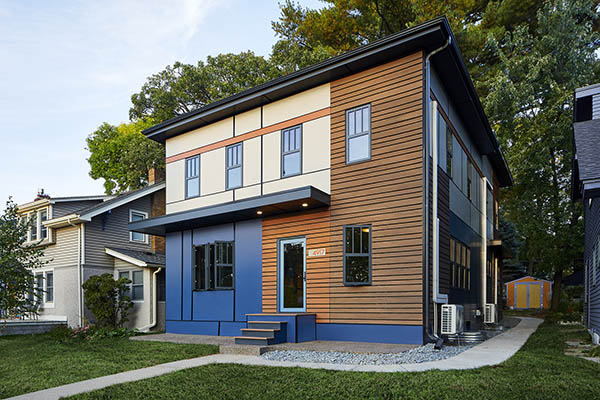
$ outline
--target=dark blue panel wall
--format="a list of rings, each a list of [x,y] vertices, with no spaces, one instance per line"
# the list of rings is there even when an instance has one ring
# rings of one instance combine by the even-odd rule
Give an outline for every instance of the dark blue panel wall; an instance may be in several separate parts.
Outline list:
[[[171,233],[166,236],[166,285],[166,320],[181,320],[182,290],[182,240],[181,242],[182,234],[178,232],[176,233]]]
[[[194,307],[193,320],[200,321],[233,321],[233,306],[234,290],[217,290],[215,291],[193,291],[193,301]]]
[[[243,222],[237,223],[235,227],[235,236],[236,240],[235,255],[236,272],[235,279],[235,321],[246,321],[246,314],[253,313],[260,313],[262,310],[262,220],[252,220]]]
[[[456,239],[462,242],[471,248],[471,290],[469,291],[450,287],[449,303],[454,304],[477,303],[479,302],[481,290],[481,242],[482,238],[468,225],[461,220],[457,215],[451,212],[450,215],[450,234]]]
[[[192,288],[193,283],[192,279],[192,261],[193,257],[192,244],[192,231],[185,231],[182,238],[183,246],[182,261],[183,259],[182,280],[183,285],[182,288],[182,320],[191,320],[193,312],[192,309]]]

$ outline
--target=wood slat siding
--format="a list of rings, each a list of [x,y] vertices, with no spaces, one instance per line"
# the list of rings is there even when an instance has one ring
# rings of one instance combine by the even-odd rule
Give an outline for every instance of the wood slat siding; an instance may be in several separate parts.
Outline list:
[[[263,220],[263,312],[277,312],[277,239],[298,236],[307,236],[307,249],[327,247],[327,257],[307,258],[307,312],[316,312],[318,323],[399,324],[418,325],[422,323],[422,215],[423,211],[422,124],[422,53],[417,53],[344,78],[331,83],[331,205],[328,210],[300,213],[292,216],[276,217]],[[367,286],[344,286],[343,281],[343,225],[372,224],[372,284]],[[372,115],[372,158],[368,161],[346,166],[345,125],[345,110],[371,103]]]

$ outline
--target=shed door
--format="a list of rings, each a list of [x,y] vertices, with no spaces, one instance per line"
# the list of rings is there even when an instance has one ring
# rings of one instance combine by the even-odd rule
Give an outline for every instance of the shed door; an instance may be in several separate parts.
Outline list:
[[[537,284],[533,284],[529,285],[529,308],[541,308],[541,285]]]
[[[520,309],[528,308],[528,285],[526,284],[520,283],[522,284],[515,284],[516,288],[516,307]]]

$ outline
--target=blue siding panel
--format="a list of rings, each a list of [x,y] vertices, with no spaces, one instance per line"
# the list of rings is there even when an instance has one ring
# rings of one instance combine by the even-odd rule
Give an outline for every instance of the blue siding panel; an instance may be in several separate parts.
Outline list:
[[[166,320],[181,320],[182,314],[181,315],[182,295],[181,291],[182,281],[182,276],[181,272],[182,264],[181,260],[182,252],[181,232],[167,234],[166,239],[166,299]]]
[[[194,230],[193,242],[194,246],[206,243],[210,243],[216,241],[234,241],[234,224],[225,224],[223,225],[213,226]]]
[[[235,234],[236,239],[235,254],[235,321],[246,321],[246,314],[253,313],[260,313],[262,310],[262,220],[252,220],[249,221],[237,223]]]
[[[213,291],[193,291],[193,298],[194,310],[193,317],[194,321],[233,321],[233,290],[215,290]]]
[[[297,330],[296,321],[296,316],[294,315],[278,314],[280,315],[251,315],[247,316],[247,321],[270,321],[287,322],[287,342],[292,343],[298,342]]]
[[[326,324],[320,323],[316,324],[317,340],[344,341],[369,342],[382,343],[409,344],[423,344],[423,327],[420,325],[416,326],[402,325],[379,325],[357,324]]]
[[[241,334],[241,330],[242,328],[246,328],[246,323],[244,322],[229,322],[224,321],[220,322],[220,335],[223,336],[240,336]]]
[[[217,321],[208,322],[188,321],[174,321],[166,320],[166,331],[169,333],[188,334],[211,335],[215,335],[215,336],[219,334],[219,322]]]
[[[316,315],[299,315],[297,318],[297,341],[300,342],[312,341],[316,340]]]
[[[482,238],[468,225],[464,222],[454,213],[450,211],[450,232],[451,236],[467,245],[471,248],[471,290],[467,291],[450,287],[449,303],[454,304],[462,304],[471,303],[476,304],[480,303],[481,283],[481,242]]]

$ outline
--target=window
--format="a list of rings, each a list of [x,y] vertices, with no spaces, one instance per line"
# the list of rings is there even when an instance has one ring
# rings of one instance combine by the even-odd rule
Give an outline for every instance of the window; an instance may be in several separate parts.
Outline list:
[[[344,284],[349,285],[367,285],[371,283],[371,225],[363,225],[361,226],[348,226],[344,227]]]
[[[53,272],[47,272],[46,275],[46,292],[45,294],[47,303],[52,303],[54,302],[53,293]]]
[[[53,275],[53,271],[48,271],[44,272],[39,272],[35,273],[34,278],[34,283],[35,301],[37,304],[46,305],[46,307],[49,303],[51,307],[54,300],[54,292]]]
[[[38,227],[38,219],[37,212],[33,212],[35,213],[32,213],[30,218],[31,223],[30,234],[30,240],[32,241],[37,240],[38,236],[37,237]]]
[[[196,197],[200,195],[200,185],[199,168],[200,156],[194,156],[186,159],[186,198]]]
[[[166,279],[165,270],[163,267],[160,272],[157,275],[157,301],[161,302],[165,302],[166,300]]]
[[[40,238],[45,240],[48,236],[48,229],[47,227],[43,225],[43,222],[47,220],[48,214],[46,210],[44,210],[40,212]]]
[[[447,173],[450,178],[452,178],[453,170],[452,171],[453,155],[453,135],[451,130],[449,126],[446,129],[446,147],[447,157],[446,161],[447,163],[446,167],[447,169]]]
[[[130,222],[135,222],[143,220],[148,218],[148,214],[145,212],[130,210]],[[148,236],[146,234],[130,231],[130,241],[135,242],[147,243]]]
[[[302,146],[302,131],[301,126],[297,126],[282,131],[282,171],[281,176],[285,177],[297,175],[302,173],[302,154],[301,150]]]
[[[352,163],[371,159],[371,109],[370,105],[366,105],[346,111],[346,163]]]
[[[473,199],[472,193],[473,194],[472,180],[473,174],[473,166],[471,162],[467,156],[467,196],[469,200]]]
[[[36,303],[42,303],[43,301],[44,284],[44,280],[43,273],[39,273],[35,275],[35,291]]]
[[[470,261],[471,257],[471,252],[470,248],[451,237],[450,244],[451,283],[453,287],[460,289],[470,290],[471,286],[471,265]]]
[[[132,270],[128,271],[119,271],[119,278],[128,278],[131,282],[127,285],[128,289],[124,294],[129,295],[132,301],[144,301],[143,278],[143,271],[139,270]]]
[[[227,190],[237,188],[242,186],[242,143],[241,143],[226,147],[226,186]]]
[[[217,242],[204,244],[195,247],[194,289],[197,290],[232,289],[234,285],[234,242]]]

